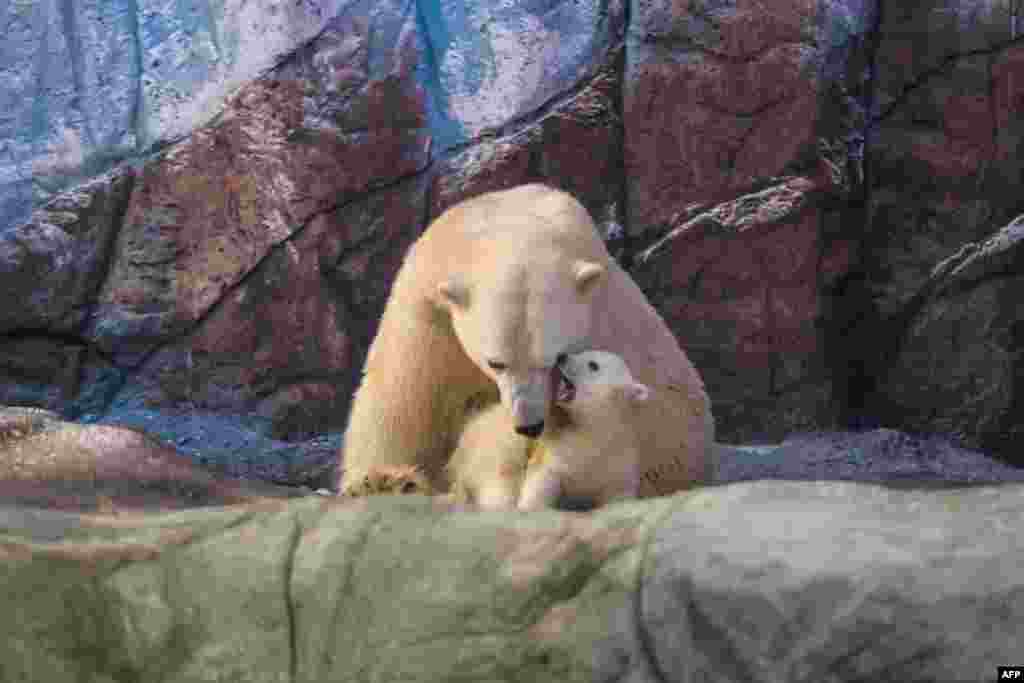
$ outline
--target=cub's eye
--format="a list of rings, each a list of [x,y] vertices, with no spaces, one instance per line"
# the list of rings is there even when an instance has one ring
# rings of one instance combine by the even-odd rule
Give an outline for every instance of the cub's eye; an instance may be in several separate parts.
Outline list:
[[[565,353],[559,353],[556,357],[556,365],[560,365],[564,363],[567,359],[567,354]]]
[[[402,484],[401,488],[402,494],[407,494],[415,492],[417,487],[416,483],[412,481],[407,481]]]
[[[507,365],[499,361],[493,360],[489,360],[487,363],[490,368],[496,371],[502,371],[506,369]]]
[[[590,370],[595,372],[599,370],[599,364],[595,361],[592,360],[588,362],[588,366]]]

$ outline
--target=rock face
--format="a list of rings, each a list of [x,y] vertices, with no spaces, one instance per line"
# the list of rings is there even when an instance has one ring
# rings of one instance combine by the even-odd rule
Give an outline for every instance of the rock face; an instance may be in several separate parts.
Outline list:
[[[974,451],[959,447],[942,437],[913,435],[886,428],[859,432],[815,432],[794,434],[781,444],[770,446],[720,446],[717,479],[722,484],[759,479],[872,482],[890,486],[943,488],[962,485],[997,484],[1004,482],[1024,482],[1024,469],[1011,466]]]
[[[1003,228],[1024,211],[1020,192],[1024,171],[1019,159],[1024,139],[1024,122],[1018,114],[1024,102],[1024,42],[1021,38],[1019,8],[997,3],[928,2],[883,6],[878,20],[881,38],[868,65],[874,76],[873,117],[876,124],[867,140],[865,163],[868,187],[857,261],[848,278],[838,284],[830,317],[832,357],[838,384],[848,398],[846,418],[909,428],[944,431],[1022,465],[1019,447],[994,435],[1000,430],[1019,430],[1020,418],[1006,420],[988,397],[975,407],[967,407],[993,384],[998,394],[1019,383],[1012,359],[1020,356],[1021,341],[974,330],[975,347],[952,350],[930,378],[922,382],[927,355],[921,348],[973,342],[932,326],[932,339],[923,343],[924,318],[938,315],[934,306],[920,307],[930,296],[932,274],[941,264]],[[982,318],[1011,319],[1017,315],[1013,302],[976,299]],[[982,412],[995,407],[999,426],[980,416],[964,418],[963,413]],[[904,411],[910,401],[921,402]]]
[[[753,483],[714,488],[661,500],[613,506],[591,516],[554,512],[511,516],[456,513],[418,496],[355,502],[318,499],[139,517],[78,516],[15,508],[0,509],[0,599],[8,617],[0,621],[0,660],[4,679],[56,682],[91,680],[239,681],[476,680],[692,682],[710,680],[854,681],[974,681],[991,679],[998,664],[1016,661],[1021,638],[1024,489],[1020,485],[935,492],[901,491],[850,483]]]
[[[167,445],[141,432],[107,425],[84,425],[62,422],[56,414],[41,409],[0,407],[0,493],[6,505],[114,514],[250,502],[264,498],[282,498],[303,495],[300,488],[275,486],[257,481],[232,478],[200,467]]]
[[[835,423],[837,417],[831,382],[822,358],[818,317],[825,303],[824,289],[849,270],[851,246],[847,240],[828,240],[819,232],[820,212],[815,208],[829,188],[808,179],[798,177],[716,206],[684,222],[638,256],[636,268],[641,286],[655,302],[711,387],[719,389],[713,400],[716,419],[727,426],[727,438],[742,440],[764,434],[768,425],[784,433]]]
[[[819,68],[829,51],[839,47],[839,42],[819,41],[813,2],[785,0],[767,6],[754,2],[718,3],[719,7],[689,3],[636,2],[628,34],[624,100],[624,122],[628,132],[625,170],[629,193],[630,230],[637,233],[668,228],[688,206],[745,194],[758,181],[784,173],[802,158],[810,161],[816,157],[820,93],[829,84]],[[849,26],[852,35],[861,27]]]
[[[307,2],[321,23],[309,34],[279,15],[293,10],[266,4],[265,30],[288,33],[291,44],[217,107],[219,114],[182,141],[160,150],[138,166],[49,201],[28,224],[4,230],[1,268],[12,273],[18,305],[2,314],[0,356],[5,362],[2,400],[48,406],[69,415],[96,419],[116,413],[127,423],[142,410],[160,413],[179,409],[264,419],[257,431],[277,439],[304,437],[343,425],[349,394],[402,254],[419,230],[424,211],[426,182],[418,177],[429,161],[426,92],[416,77],[421,58],[414,9],[400,3],[355,3],[345,8]],[[261,50],[282,45],[278,33]]]
[[[1024,298],[1024,215],[984,241],[969,244],[935,267],[922,289],[891,370],[881,379],[879,393],[887,399],[889,412],[901,415],[908,427],[919,430],[934,429],[960,435],[969,446],[1019,456],[1020,443],[1024,443],[1024,424],[1021,419],[1024,400]]]
[[[280,453],[340,435],[362,360],[404,251],[433,216],[465,197],[525,182],[545,181],[577,195],[695,361],[707,383],[723,440],[780,439],[793,430],[871,425],[943,432],[1019,463],[1021,335],[1013,279],[1024,274],[1015,256],[971,285],[942,285],[947,269],[1024,212],[1019,188],[1024,184],[1024,22],[1015,3],[935,0],[900,5],[869,0],[786,0],[703,3],[591,0],[569,3],[478,3],[316,0],[165,4],[49,2],[0,4],[0,103],[0,286],[0,402],[47,407],[68,417],[152,427],[193,456],[226,463],[260,439]],[[219,425],[218,439],[198,439],[190,421]]]
[[[27,212],[32,200],[43,199],[73,180],[186,135],[217,113],[226,95],[276,65],[324,30],[331,19],[361,3],[323,0],[301,2],[228,0],[215,6],[193,1],[171,3],[154,0],[87,0],[67,4],[48,0],[40,3],[5,3],[0,9],[0,24],[5,27],[0,66],[4,85],[0,92],[6,117],[0,120],[0,137],[6,148],[4,167],[0,175],[0,226]]]

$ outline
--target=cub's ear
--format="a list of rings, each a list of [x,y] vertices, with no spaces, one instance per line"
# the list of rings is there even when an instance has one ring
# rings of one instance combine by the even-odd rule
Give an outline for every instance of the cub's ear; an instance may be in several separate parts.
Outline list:
[[[445,304],[461,308],[466,308],[469,304],[469,288],[457,278],[453,278],[442,282],[437,287],[437,292],[440,299]]]
[[[589,294],[603,277],[605,273],[605,268],[598,263],[586,261],[578,261],[574,266],[574,276],[578,292],[583,295]]]
[[[649,387],[640,383],[634,383],[626,386],[626,394],[629,399],[634,401],[641,402],[647,401],[649,398],[651,393]]]

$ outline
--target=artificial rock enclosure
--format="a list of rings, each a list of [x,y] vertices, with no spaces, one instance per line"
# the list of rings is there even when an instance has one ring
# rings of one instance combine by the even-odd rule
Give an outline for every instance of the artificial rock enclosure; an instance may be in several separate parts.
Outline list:
[[[118,680],[141,670],[194,681],[201,652],[234,653],[171,597],[147,650],[134,640],[46,640],[45,633],[92,634],[91,623],[132,621],[111,603],[188,592],[156,585],[186,575],[193,557],[147,525],[176,527],[178,518],[142,519],[125,534],[60,517],[58,534],[28,511],[42,505],[77,510],[133,501],[116,487],[98,492],[97,467],[114,479],[151,475],[156,492],[139,506],[175,507],[173,500],[223,504],[277,493],[241,491],[189,467],[212,465],[222,474],[315,488],[330,480],[353,388],[403,252],[434,216],[464,197],[537,180],[572,191],[591,212],[616,255],[670,325],[708,384],[722,442],[772,442],[816,430],[887,428],[854,435],[804,436],[765,462],[744,451],[725,455],[726,480],[764,477],[1005,481],[1018,472],[925,435],[934,434],[1020,467],[1024,426],[1024,9],[1017,0],[693,1],[461,3],[441,0],[197,2],[44,0],[0,4],[0,295],[0,404],[38,406],[54,413],[0,415],[4,485],[19,506],[0,526],[7,571],[37,575],[37,562],[67,570],[65,588],[88,604],[70,617],[43,611],[4,643],[50,642],[86,680]],[[636,638],[617,650],[626,664],[590,662],[608,678],[691,680],[710,671],[721,680],[945,680],[978,680],[1010,661],[1009,642],[994,638],[1022,621],[1019,567],[1021,491],[1012,485],[962,494],[843,488],[833,501],[816,484],[758,484],[703,493],[753,519],[785,490],[792,501],[779,514],[810,524],[818,505],[862,505],[865,519],[903,519],[900,509],[935,509],[937,517],[898,527],[918,539],[895,561],[921,583],[896,581],[886,562],[779,577],[778,589],[822,598],[803,608],[745,602],[743,563],[783,531],[766,531],[722,550],[729,562],[713,581],[661,545],[650,553],[675,567],[677,614],[630,612]],[[432,679],[414,663],[449,641],[484,653],[495,624],[407,635],[408,658],[378,653],[378,658],[310,669],[303,658],[346,633],[344,605],[370,605],[354,569],[320,587],[339,607],[314,634],[284,592],[279,628],[285,669],[298,681],[345,670],[351,680]],[[550,541],[591,549],[533,582],[554,597],[500,623],[519,634],[557,630],[567,605],[585,604],[616,639],[590,579],[645,553],[636,543],[590,542],[590,526]],[[280,525],[281,561],[264,577],[271,592],[287,586],[313,530],[341,534],[307,500],[276,512],[189,512],[180,524],[203,538],[235,533],[258,543],[265,525]],[[630,509],[679,547],[713,543],[692,504],[654,501]],[[873,611],[879,640],[856,640],[810,665],[792,629],[826,643],[843,641],[836,615]],[[491,542],[513,554],[541,541],[513,519],[488,518],[487,542],[464,557],[495,557]],[[409,515],[376,500],[347,532],[361,538],[403,528]],[[77,550],[139,537],[164,559],[105,560]],[[37,661],[14,645],[0,660],[0,680],[60,680],[50,669],[4,668]],[[85,476],[42,467],[53,433]],[[515,680],[518,669],[500,656],[490,670],[465,668],[467,680]],[[771,626],[729,629],[737,599]],[[917,617],[934,626],[919,649],[898,647]],[[918,610],[920,592],[944,582],[936,613]],[[553,657],[550,667],[591,681],[579,660]],[[967,528],[992,554],[960,552]],[[533,573],[498,563],[512,586]],[[815,530],[837,544],[853,529]],[[161,444],[107,424],[143,428]],[[874,589],[911,611],[890,610]],[[12,608],[37,613],[9,591]],[[943,626],[944,609],[967,610]],[[369,562],[342,552],[336,563]]]

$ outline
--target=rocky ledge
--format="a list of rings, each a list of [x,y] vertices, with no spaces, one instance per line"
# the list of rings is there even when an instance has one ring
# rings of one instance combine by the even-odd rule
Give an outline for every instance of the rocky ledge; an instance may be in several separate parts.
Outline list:
[[[0,679],[53,682],[126,680],[339,681],[723,681],[979,681],[994,677],[996,665],[1017,661],[1024,622],[1024,524],[1024,487],[1019,484],[928,492],[845,482],[752,482],[605,508],[596,513],[485,514],[457,511],[420,496],[352,500],[316,497],[156,515],[78,515],[21,508],[0,509],[0,571],[5,617],[0,623]]]

